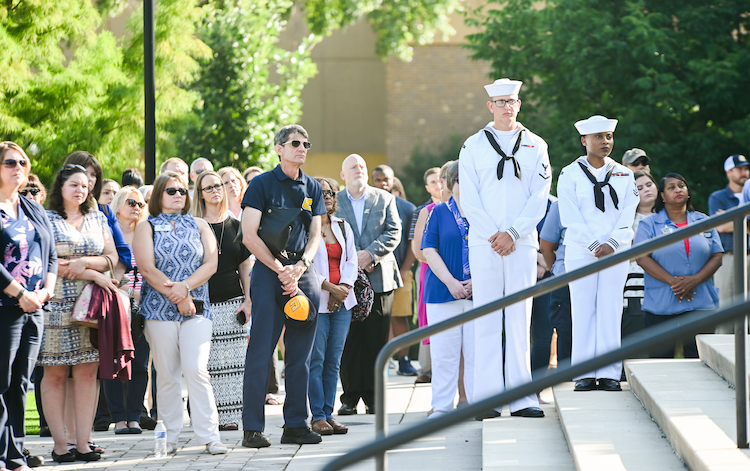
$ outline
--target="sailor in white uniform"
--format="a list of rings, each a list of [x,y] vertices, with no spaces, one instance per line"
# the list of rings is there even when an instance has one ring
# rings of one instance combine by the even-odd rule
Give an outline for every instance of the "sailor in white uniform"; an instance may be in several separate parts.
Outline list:
[[[613,133],[618,121],[597,115],[574,124],[581,136],[581,145],[586,154],[563,169],[557,185],[561,223],[567,229],[564,243],[566,247],[565,264],[568,272],[592,263],[606,256],[629,248],[633,239],[633,222],[640,199],[632,171],[609,157],[614,145]],[[612,267],[570,283],[572,322],[572,341],[571,364],[577,364],[620,347],[622,307],[621,293],[627,277],[628,265],[626,261]],[[621,361],[576,378],[575,391],[605,390],[620,391]]]
[[[536,226],[545,214],[551,179],[547,143],[515,120],[521,105],[518,94],[523,82],[501,79],[485,87],[490,98],[487,105],[494,118],[486,127],[467,139],[460,152],[460,170],[463,208],[469,223],[469,261],[472,272],[474,307],[478,307],[532,286],[536,281],[537,234]],[[532,302],[531,298],[475,320],[475,366],[473,403],[503,391],[531,381],[530,362],[530,329]],[[544,417],[535,394],[509,403],[512,416]],[[478,415],[477,420],[499,416],[501,408]],[[505,365],[503,361],[503,319],[505,331]]]

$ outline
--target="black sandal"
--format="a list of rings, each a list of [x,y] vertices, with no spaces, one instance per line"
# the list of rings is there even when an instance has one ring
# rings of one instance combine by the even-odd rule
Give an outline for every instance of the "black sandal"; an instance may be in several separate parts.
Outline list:
[[[68,462],[72,462],[76,461],[76,456],[72,453],[70,452],[60,455],[54,452],[54,449],[52,452],[52,460],[58,463]]]

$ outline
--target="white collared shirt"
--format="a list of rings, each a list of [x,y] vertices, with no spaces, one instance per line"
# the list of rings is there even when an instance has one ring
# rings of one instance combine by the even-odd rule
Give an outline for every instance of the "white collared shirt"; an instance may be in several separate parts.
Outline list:
[[[346,193],[351,203],[353,212],[355,217],[358,228],[358,233],[361,234],[362,232],[362,224],[365,206],[366,188],[365,190],[360,198],[358,199],[353,198],[349,192],[347,187],[346,189]]]

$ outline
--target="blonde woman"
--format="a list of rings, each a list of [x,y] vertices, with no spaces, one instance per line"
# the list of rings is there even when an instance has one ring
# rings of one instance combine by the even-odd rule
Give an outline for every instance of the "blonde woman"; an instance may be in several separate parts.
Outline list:
[[[251,265],[249,252],[243,244],[234,242],[240,227],[240,221],[229,216],[228,202],[231,198],[219,174],[213,171],[204,171],[197,178],[191,212],[194,217],[205,219],[215,236],[218,244],[218,270],[208,281],[213,319],[213,331],[208,367],[219,417],[220,430],[237,430],[242,414],[242,398],[234,388],[243,383],[246,345],[246,328],[237,321],[236,315],[241,312],[249,320],[251,311],[251,302],[249,294]],[[227,172],[225,176],[233,173]]]
[[[103,381],[103,388],[111,418],[115,425],[114,434],[141,434],[140,417],[148,381],[148,362],[150,349],[145,337],[141,337],[135,344],[135,358],[132,363],[133,367],[131,380],[123,384],[119,379]],[[132,247],[136,224],[145,219],[145,203],[141,194],[135,186],[125,186],[114,195],[111,206],[121,228],[126,243]],[[131,280],[128,284],[128,289],[133,291],[136,302],[140,299],[142,276],[138,271],[135,256],[131,261],[134,269],[130,274]],[[124,394],[127,394],[127,408],[124,402]]]
[[[222,180],[227,194],[227,202],[229,215],[236,219],[240,219],[242,209],[241,204],[242,199],[247,188],[247,184],[238,170],[232,167],[223,167],[217,173]]]

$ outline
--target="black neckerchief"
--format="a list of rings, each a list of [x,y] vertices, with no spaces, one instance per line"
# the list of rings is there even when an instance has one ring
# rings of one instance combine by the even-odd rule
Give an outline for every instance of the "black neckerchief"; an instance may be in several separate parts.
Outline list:
[[[583,162],[577,161],[586,176],[594,185],[593,192],[594,190],[595,205],[600,211],[605,212],[604,197],[602,189],[605,186],[609,186],[609,192],[616,210],[618,207],[619,200],[616,192],[609,182],[614,166],[611,167],[606,174],[605,178],[602,182],[598,182],[594,176]]]
[[[515,176],[521,180],[521,171],[520,166],[514,156],[520,147],[523,138],[524,128],[519,132],[519,136],[513,148],[511,156],[506,155],[495,139],[493,134],[485,128],[484,131],[491,145],[494,149],[501,157],[497,167],[497,177],[500,181],[503,177],[504,167],[505,161],[509,160],[513,162]]]

